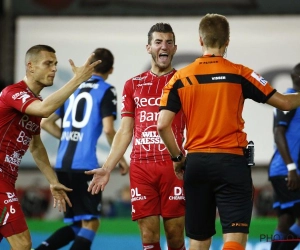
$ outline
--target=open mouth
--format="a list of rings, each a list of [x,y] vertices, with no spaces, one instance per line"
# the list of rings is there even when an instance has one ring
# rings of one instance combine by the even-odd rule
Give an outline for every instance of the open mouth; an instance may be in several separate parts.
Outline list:
[[[168,54],[166,53],[161,53],[160,52],[159,57],[162,61],[167,61],[168,57]]]

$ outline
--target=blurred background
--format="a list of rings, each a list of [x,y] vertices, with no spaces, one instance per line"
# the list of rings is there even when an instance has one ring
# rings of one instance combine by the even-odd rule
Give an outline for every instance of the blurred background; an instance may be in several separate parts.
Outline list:
[[[73,59],[76,65],[81,65],[95,48],[105,47],[111,50],[115,58],[114,72],[107,81],[117,87],[119,111],[120,109],[123,85],[127,79],[150,68],[150,59],[145,49],[148,29],[157,22],[166,22],[171,24],[175,32],[178,49],[172,65],[178,69],[191,62],[201,55],[201,49],[198,40],[198,26],[201,17],[207,13],[218,13],[228,16],[231,28],[230,43],[227,53],[228,59],[248,66],[264,77],[278,90],[282,92],[288,87],[292,86],[289,74],[293,66],[300,62],[300,1],[262,0],[21,0],[0,0],[0,68],[0,88],[4,87],[22,79],[25,74],[24,56],[28,48],[37,44],[48,44],[56,50],[58,61],[58,72],[53,86],[43,90],[41,94],[45,97],[60,87],[71,78],[72,74],[68,59]],[[245,127],[249,139],[255,142],[255,156],[256,164],[253,168],[253,178],[255,189],[252,229],[247,250],[269,249],[269,244],[261,239],[261,235],[271,235],[277,221],[272,208],[273,192],[267,177],[268,165],[273,153],[272,119],[273,111],[271,107],[246,100],[244,113]],[[107,187],[103,194],[103,220],[98,237],[100,243],[94,242],[93,249],[116,249],[121,243],[124,249],[141,249],[137,225],[130,218],[130,193],[128,176],[123,177],[115,170]],[[30,154],[26,154],[21,164],[17,186],[20,201],[26,214],[33,237],[34,246],[61,225],[62,214],[53,209],[48,184],[35,165]],[[42,131],[42,138],[46,146],[52,164],[55,163],[58,141]],[[98,151],[99,165],[103,162],[110,150],[105,138],[100,137]],[[212,249],[220,249],[222,239],[217,237],[213,242]],[[9,249],[5,242],[1,242],[0,249]],[[117,129],[120,122],[120,115],[115,123]],[[128,161],[131,148],[125,153]],[[217,236],[222,235],[219,228]]]

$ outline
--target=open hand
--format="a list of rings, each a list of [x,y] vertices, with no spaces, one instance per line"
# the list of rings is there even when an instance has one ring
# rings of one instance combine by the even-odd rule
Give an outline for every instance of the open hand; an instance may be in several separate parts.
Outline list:
[[[54,204],[53,206],[54,208],[58,207],[58,209],[61,213],[61,211],[65,212],[66,210],[66,202],[71,208],[72,206],[72,205],[66,192],[70,192],[73,190],[69,188],[68,188],[60,183],[56,183],[58,184],[50,184],[50,190],[52,194],[54,200]]]
[[[93,178],[89,185],[88,190],[88,192],[90,192],[93,194],[98,194],[100,190],[103,191],[104,191],[104,189],[109,180],[110,176],[110,172],[107,170],[103,168],[98,168],[89,171],[85,171],[85,174],[92,175],[93,175]]]
[[[80,79],[80,82],[83,82],[89,79],[91,76],[94,70],[94,67],[101,63],[101,60],[98,60],[92,63],[94,55],[94,53],[92,53],[88,58],[84,65],[80,67],[76,67],[72,59],[69,59],[69,62],[72,68],[72,70],[75,76],[76,77]]]

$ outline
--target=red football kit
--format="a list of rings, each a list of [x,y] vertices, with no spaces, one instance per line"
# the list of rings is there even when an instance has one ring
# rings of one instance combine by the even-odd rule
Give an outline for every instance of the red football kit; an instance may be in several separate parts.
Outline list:
[[[184,215],[184,207],[185,199],[183,191],[183,182],[175,176],[173,168],[173,163],[170,158],[170,155],[159,135],[157,129],[157,124],[160,100],[163,88],[173,76],[176,70],[172,70],[171,72],[162,76],[158,76],[149,71],[143,73],[130,79],[126,82],[123,90],[121,116],[128,116],[134,118],[134,134],[132,144],[132,148],[130,166],[130,176],[132,215],[132,220],[154,215],[161,215],[166,218],[176,217]],[[182,149],[184,137],[185,118],[182,112],[178,112],[175,117],[172,126],[174,134],[178,144]]]
[[[8,237],[14,234],[24,232],[27,228],[24,215],[21,208],[20,204],[16,195],[15,184],[18,174],[18,169],[22,158],[28,148],[33,135],[37,135],[40,134],[40,124],[41,118],[24,114],[25,110],[29,104],[36,100],[41,100],[41,97],[35,96],[27,86],[25,82],[23,81],[6,87],[0,94],[0,109],[1,113],[0,118],[0,238],[4,237]]]

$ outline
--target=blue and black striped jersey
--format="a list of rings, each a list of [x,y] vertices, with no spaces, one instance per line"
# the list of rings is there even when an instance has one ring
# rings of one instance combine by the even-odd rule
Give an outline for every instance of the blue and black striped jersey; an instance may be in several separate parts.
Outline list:
[[[63,106],[56,111],[56,114],[60,116],[62,121],[62,135],[60,141],[55,168],[58,171],[63,171],[67,172],[72,170],[77,170],[81,171],[93,169],[99,167],[96,152],[97,142],[102,132],[102,119],[109,116],[113,116],[116,120],[117,106],[117,97],[115,88],[106,82],[99,76],[93,75],[89,80],[81,84],[77,90],[70,97],[64,104]]]
[[[295,109],[291,111],[282,111],[275,108],[274,111],[274,127],[279,126],[285,126],[287,129],[285,134],[287,142],[291,157],[298,167],[298,174],[300,173],[299,169],[300,141],[300,108]],[[269,168],[269,177],[280,176],[286,176],[288,173],[287,167],[275,144],[275,150]],[[289,88],[285,93],[297,93],[294,89]]]

